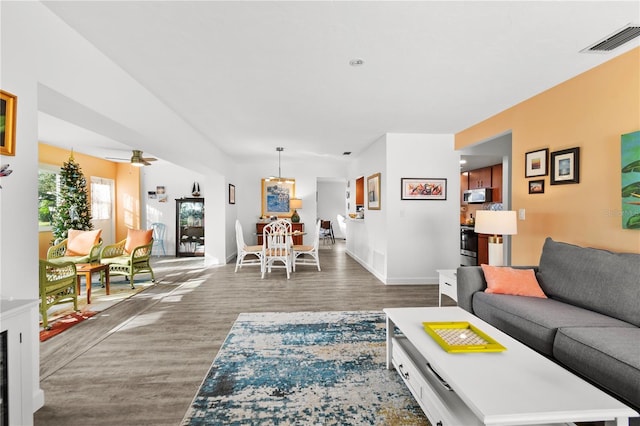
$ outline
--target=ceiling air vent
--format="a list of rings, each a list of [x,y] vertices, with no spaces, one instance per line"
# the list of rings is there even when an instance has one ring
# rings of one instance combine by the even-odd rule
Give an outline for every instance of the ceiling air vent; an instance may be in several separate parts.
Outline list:
[[[640,36],[640,25],[633,25],[629,24],[621,29],[599,41],[580,51],[584,53],[594,52],[596,53],[609,52],[639,36]]]

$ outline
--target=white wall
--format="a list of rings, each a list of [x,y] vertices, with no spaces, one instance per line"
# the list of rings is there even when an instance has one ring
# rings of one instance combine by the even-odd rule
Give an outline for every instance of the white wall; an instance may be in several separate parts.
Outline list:
[[[455,269],[459,264],[459,153],[454,151],[454,135],[396,134],[387,134],[387,196],[385,205],[389,210],[387,228],[389,249],[388,253],[387,284],[407,284],[438,283],[437,269]],[[442,201],[401,200],[401,178],[447,178],[447,199]]]
[[[387,144],[385,135],[374,142],[349,165],[349,179],[352,181],[361,176],[365,177],[365,193],[367,184],[366,178],[376,173],[381,173],[381,210],[368,210],[366,194],[365,195],[365,216],[364,221],[347,220],[347,253],[364,266],[380,280],[386,283],[387,271],[387,216],[390,212],[387,206],[387,198],[388,188],[386,174],[386,152]],[[355,194],[351,199],[355,200]],[[355,188],[352,183],[353,192]],[[352,209],[356,208],[352,205]]]
[[[40,23],[22,14],[13,15],[8,13],[15,5],[9,6],[3,2],[0,17],[0,37],[2,57],[0,61],[0,87],[18,97],[17,106],[15,156],[0,158],[0,164],[9,164],[13,174],[1,179],[0,200],[0,299],[38,299],[38,242],[37,197],[38,145],[37,124],[37,94],[36,75],[38,68],[36,51],[37,43],[31,33]],[[35,348],[30,358],[22,361],[31,364],[30,377],[23,378],[31,387],[32,399],[21,402],[34,412],[44,404],[44,393],[40,388],[39,363],[38,312],[35,307],[30,313],[32,327],[28,337],[27,347]],[[33,3],[19,8],[34,9]],[[19,45],[10,41],[20,40]]]
[[[365,207],[365,221],[347,220],[347,252],[385,284],[434,284],[438,282],[437,269],[455,268],[459,263],[459,199],[459,154],[453,150],[453,135],[387,134],[375,142],[349,166],[349,180],[381,172],[381,210],[369,210]],[[447,201],[409,201],[400,199],[400,186],[402,178],[447,178]]]

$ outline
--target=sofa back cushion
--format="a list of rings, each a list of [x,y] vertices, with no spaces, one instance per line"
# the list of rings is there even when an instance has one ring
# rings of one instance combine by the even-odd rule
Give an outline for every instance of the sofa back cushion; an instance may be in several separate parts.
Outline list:
[[[544,292],[548,297],[597,312],[640,326],[640,258],[640,254],[628,253],[616,253],[600,249],[580,247],[575,245],[559,242],[547,238],[544,244],[537,277]]]
[[[132,253],[135,248],[145,245],[150,243],[152,239],[153,229],[145,230],[140,230],[128,229],[128,232],[126,240],[124,249],[126,253]]]
[[[84,256],[89,254],[92,247],[100,242],[101,229],[88,231],[70,229],[68,232],[67,249],[65,255],[68,256]]]

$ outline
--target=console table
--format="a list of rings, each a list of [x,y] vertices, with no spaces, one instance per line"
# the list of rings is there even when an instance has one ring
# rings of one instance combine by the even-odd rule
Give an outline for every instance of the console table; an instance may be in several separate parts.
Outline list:
[[[387,319],[387,369],[395,368],[425,413],[432,425],[522,425],[604,421],[619,426],[628,425],[628,418],[638,416],[634,410],[572,373],[459,307],[436,308],[404,308],[384,309]],[[444,322],[465,321],[477,327],[506,348],[505,352],[489,353],[448,353],[425,332],[421,322]]]
[[[292,232],[301,233],[301,235],[296,235],[292,236],[293,244],[296,245],[303,245],[303,237],[302,233],[304,233],[304,223],[292,223]],[[256,227],[257,245],[263,245],[263,230],[264,226],[268,224],[268,222],[256,222]]]

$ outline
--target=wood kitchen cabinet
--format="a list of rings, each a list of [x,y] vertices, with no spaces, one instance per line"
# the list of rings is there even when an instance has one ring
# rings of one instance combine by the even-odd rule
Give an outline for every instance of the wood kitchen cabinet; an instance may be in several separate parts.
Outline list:
[[[257,245],[263,245],[263,228],[268,223],[256,223],[256,227]],[[304,223],[292,223],[292,232],[304,232]],[[303,235],[297,235],[292,237],[294,245],[303,245]]]
[[[461,173],[460,178],[460,200],[461,204],[466,204],[464,201],[464,192],[469,189],[469,187],[468,172],[466,173]]]
[[[489,262],[488,243],[489,235],[487,234],[477,234],[478,243],[477,260],[477,265],[486,264],[490,263]]]
[[[503,169],[502,164],[496,164],[491,167],[492,171],[492,201],[500,203],[502,202],[502,173]]]
[[[488,188],[492,187],[492,167],[485,167],[483,168],[469,171],[468,176],[468,183],[469,189]]]

